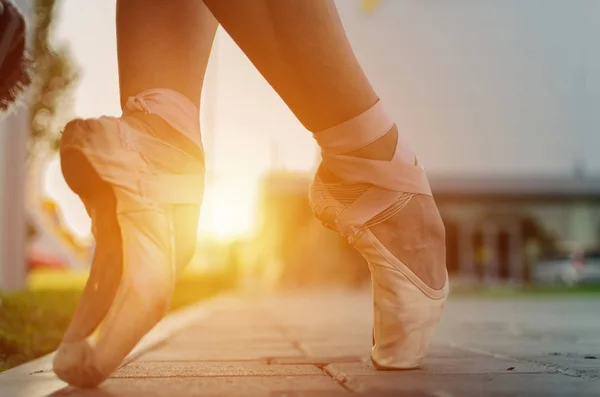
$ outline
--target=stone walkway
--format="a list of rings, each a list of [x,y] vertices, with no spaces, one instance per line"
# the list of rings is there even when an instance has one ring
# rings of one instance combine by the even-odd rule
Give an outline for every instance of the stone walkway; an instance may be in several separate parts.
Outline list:
[[[369,293],[364,291],[351,292],[336,291],[328,293],[314,292],[257,298],[248,297],[231,302],[196,321],[121,369],[97,390],[62,389],[49,395],[74,397],[233,396],[335,396],[355,393],[372,396],[567,396],[600,396],[600,304],[597,297],[581,298],[539,298],[480,300],[457,298],[450,302],[430,355],[423,369],[415,371],[381,372],[373,370],[368,361],[371,339],[371,306]]]

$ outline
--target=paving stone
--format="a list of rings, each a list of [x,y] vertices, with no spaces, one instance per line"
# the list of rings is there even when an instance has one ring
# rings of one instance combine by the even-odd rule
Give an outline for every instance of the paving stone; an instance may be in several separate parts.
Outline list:
[[[257,350],[261,349],[270,350],[283,350],[296,349],[295,344],[289,341],[281,340],[252,340],[244,341],[234,340],[212,341],[197,340],[191,341],[173,339],[168,342],[168,346],[171,348],[178,349],[186,348],[190,350],[218,350],[222,349],[229,350]]]
[[[192,346],[195,348],[200,348],[220,346],[233,347],[267,347],[271,346],[284,347],[294,346],[298,344],[294,341],[281,337],[255,337],[243,339],[237,338],[228,338],[224,337],[220,339],[205,339],[201,337],[197,337],[193,338],[189,337],[177,337],[170,340],[168,344],[177,345],[185,345]]]
[[[137,361],[235,361],[264,360],[277,357],[300,357],[304,354],[299,350],[293,347],[268,347],[238,348],[217,347],[198,349],[192,349],[188,346],[182,345],[175,346],[167,345],[142,355]]]
[[[37,377],[30,379],[16,378],[0,378],[0,397],[20,397],[43,396],[48,396],[48,390],[54,390],[62,388],[65,384],[52,375],[52,376]]]
[[[568,376],[542,373],[528,374],[524,373],[484,374],[438,374],[420,373],[412,371],[396,372],[391,376],[384,374],[380,375],[350,376],[344,381],[344,386],[355,392],[366,392],[378,390],[411,391],[420,391],[449,396],[458,396],[462,397],[468,395],[492,396],[497,395],[504,396],[510,393],[520,396],[529,396],[533,394],[548,396],[565,396],[569,395],[590,397],[600,395],[600,382],[589,382],[582,379]]]
[[[590,355],[600,354],[600,307],[596,298],[575,297],[546,297],[542,299],[527,299],[474,302],[470,300],[462,300],[450,301],[447,312],[437,333],[437,339],[453,343],[469,349],[475,349],[558,368],[563,372],[600,380],[600,361],[584,358]],[[556,319],[559,312],[561,319]]]
[[[428,352],[428,357],[453,358],[460,354],[464,356],[480,356],[482,353],[476,353],[465,350],[457,347],[433,343]]]
[[[319,357],[308,357],[305,356],[301,357],[280,357],[269,360],[269,364],[296,365],[308,364],[315,365],[321,367],[333,363],[349,363],[364,362],[366,358],[357,356],[355,356]]]
[[[208,326],[215,327],[221,327],[225,326],[230,328],[244,330],[243,326],[251,325],[251,326],[259,328],[268,328],[280,323],[277,319],[263,311],[253,310],[245,304],[240,310],[221,310],[210,315],[202,321],[192,325],[200,328]]]
[[[333,393],[345,394],[346,390],[336,382],[326,375],[319,376],[299,376],[213,377],[191,378],[156,378],[134,379],[110,379],[97,389],[89,390],[73,390],[66,395],[70,397],[164,397],[171,396],[175,397],[248,396],[256,397],[267,396],[299,396],[303,395],[312,397],[329,396]]]
[[[240,324],[233,325],[223,324],[215,324],[207,323],[202,326],[190,327],[185,330],[185,334],[192,336],[196,336],[199,338],[213,338],[220,339],[224,337],[233,338],[246,338],[250,336],[264,334],[274,336],[287,336],[274,325]],[[184,333],[179,333],[175,336],[180,336]]]
[[[348,356],[369,357],[371,350],[371,345],[370,341],[366,343],[362,342],[356,342],[351,344],[325,343],[322,342],[318,343],[302,342],[298,347],[310,357],[343,357]]]
[[[133,362],[117,371],[112,377],[117,378],[152,378],[195,377],[238,376],[296,376],[321,375],[324,373],[319,368],[313,365],[269,365],[259,362]]]
[[[592,378],[600,379],[600,355],[586,355],[570,353],[556,353],[539,356],[523,356],[522,358],[529,361],[547,365],[558,368],[575,371],[575,372],[586,376]],[[590,357],[596,357],[595,359]]]
[[[366,326],[348,325],[347,323],[345,327],[339,325],[336,327],[324,327],[316,321],[312,327],[306,325],[295,327],[288,327],[282,326],[281,331],[286,336],[299,340],[306,340],[310,341],[317,340],[332,340],[336,341],[351,340],[359,340],[363,339],[370,340],[372,333],[372,329],[370,325]],[[340,320],[340,324],[344,324],[344,320]]]
[[[189,328],[174,335],[171,339],[174,343],[181,342],[193,342],[202,341],[211,343],[216,342],[241,342],[264,341],[288,341],[293,340],[276,329],[269,329],[258,330],[252,329],[245,332],[226,330],[220,330],[217,332],[211,329],[209,330],[206,327],[202,328]]]
[[[426,374],[433,377],[439,374],[494,374],[517,373],[557,373],[540,365],[522,363],[522,362],[510,360],[496,360],[489,357],[462,357],[458,356],[454,358],[448,358],[430,357],[425,360],[423,368],[403,372],[411,372],[417,374]],[[398,371],[381,371],[374,369],[369,361],[351,363],[333,363],[325,367],[326,372],[336,379],[342,382],[355,376],[376,376],[393,377],[398,376]]]

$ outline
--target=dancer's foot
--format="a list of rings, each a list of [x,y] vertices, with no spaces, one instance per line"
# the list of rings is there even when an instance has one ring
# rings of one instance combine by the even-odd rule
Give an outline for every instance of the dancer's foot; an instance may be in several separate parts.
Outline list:
[[[122,117],[72,121],[66,128],[61,141],[61,153],[63,172],[71,188],[81,197],[92,219],[93,230],[97,243],[91,274],[76,312],[54,359],[54,370],[59,378],[77,387],[95,387],[110,375],[139,341],[164,315],[170,302],[176,277],[187,264],[194,252],[199,209],[203,192],[204,162],[199,129],[198,110],[188,99],[171,90],[154,90],[144,92],[130,99]]]
[[[311,188],[311,203],[316,216],[327,226],[342,233],[366,259],[372,274],[374,301],[374,327],[372,359],[374,365],[381,369],[405,369],[417,367],[421,364],[442,311],[448,289],[445,262],[444,228],[422,168],[415,164],[415,157],[400,139],[378,103],[367,112],[348,122],[315,135],[323,150],[323,161]]]

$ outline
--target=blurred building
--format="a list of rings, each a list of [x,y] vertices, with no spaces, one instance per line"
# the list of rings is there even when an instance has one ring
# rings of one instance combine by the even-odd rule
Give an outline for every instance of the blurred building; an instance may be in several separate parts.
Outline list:
[[[358,285],[364,282],[368,276],[368,269],[359,254],[349,246],[347,242],[335,232],[327,229],[314,219],[308,203],[308,188],[311,176],[301,173],[275,172],[265,177],[261,183],[259,199],[258,224],[255,247],[257,252],[255,257],[257,273],[274,284],[285,287],[292,287],[323,284]]]
[[[535,178],[454,178],[430,175],[431,185],[446,227],[448,269],[451,275],[470,279],[477,278],[485,282],[527,281],[537,261],[582,250],[600,250],[600,180],[583,179]],[[368,271],[363,259],[337,234],[321,226],[311,213],[308,202],[310,175],[278,172],[265,177],[261,186],[258,233],[257,237],[258,261],[266,272],[280,284],[287,286],[324,283],[359,284],[368,278]]]
[[[431,184],[445,224],[447,241],[447,264],[450,272],[467,276],[474,275],[489,279],[511,280],[527,280],[531,275],[531,268],[537,261],[573,253],[581,250],[596,251],[600,246],[600,179],[587,178],[529,177],[498,178],[446,177],[431,175]]]

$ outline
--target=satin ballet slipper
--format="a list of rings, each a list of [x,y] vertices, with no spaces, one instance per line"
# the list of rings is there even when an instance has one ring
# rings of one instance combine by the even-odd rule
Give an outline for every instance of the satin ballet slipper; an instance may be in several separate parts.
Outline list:
[[[59,378],[76,387],[96,387],[116,369],[144,335],[165,315],[170,303],[176,278],[186,265],[195,247],[195,225],[203,195],[204,177],[204,161],[200,133],[198,110],[185,96],[170,90],[157,89],[142,92],[129,100],[121,118],[103,117],[97,119],[75,120],[68,124],[62,136],[60,149],[63,174],[71,189],[81,197],[92,220],[92,228],[97,244],[91,273],[73,318],[53,361],[54,371]],[[175,145],[142,120],[145,115],[159,119],[193,149],[186,151]],[[194,233],[183,245],[175,242],[182,232]],[[190,208],[196,219],[184,219]]]
[[[365,147],[390,131],[394,125],[379,102],[364,113],[344,123],[313,135],[322,149],[322,167],[335,177],[337,182],[324,181],[318,172],[310,188],[310,203],[316,218],[329,228],[338,231],[356,248],[367,261],[371,274],[374,305],[372,363],[377,369],[408,369],[417,368],[422,364],[441,316],[449,289],[447,274],[444,286],[440,289],[432,289],[390,252],[373,233],[371,228],[395,216],[417,195],[432,195],[425,172],[415,159],[414,164],[407,164],[399,159],[400,139],[392,161],[374,160],[355,157],[346,154]],[[445,267],[445,263],[438,264]]]

